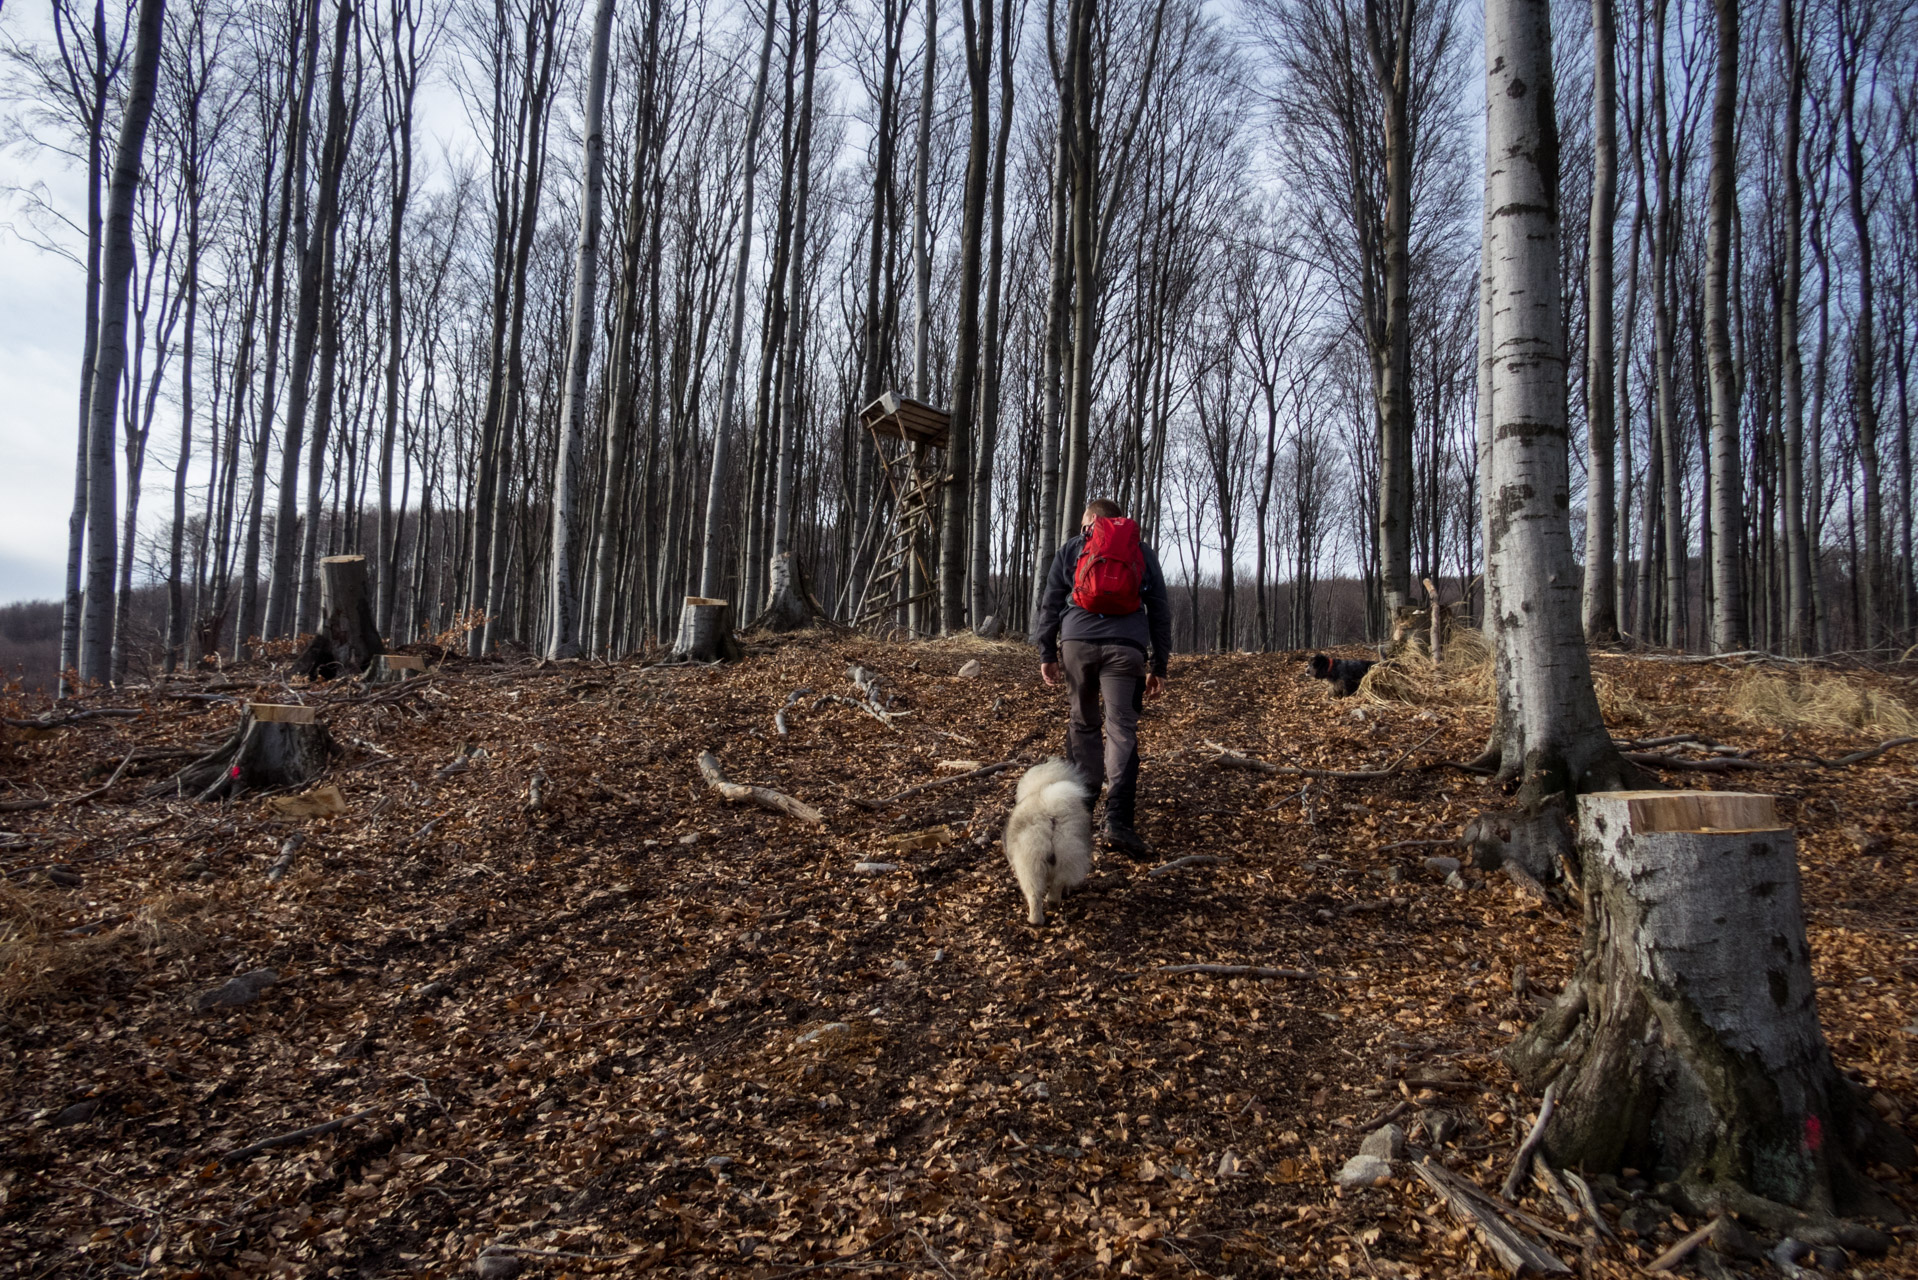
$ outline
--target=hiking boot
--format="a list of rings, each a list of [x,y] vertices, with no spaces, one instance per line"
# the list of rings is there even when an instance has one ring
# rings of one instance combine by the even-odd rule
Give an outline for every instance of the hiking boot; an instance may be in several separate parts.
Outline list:
[[[1147,861],[1153,856],[1150,847],[1129,823],[1109,820],[1105,827],[1104,836],[1107,847],[1136,861]]]

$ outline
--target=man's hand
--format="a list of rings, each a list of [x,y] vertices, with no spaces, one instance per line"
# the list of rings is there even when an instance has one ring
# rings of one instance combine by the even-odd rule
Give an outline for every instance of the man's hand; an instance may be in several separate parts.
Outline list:
[[[1042,679],[1047,686],[1056,686],[1060,684],[1062,674],[1060,664],[1056,662],[1042,662],[1040,672]]]
[[[1146,678],[1145,689],[1145,698],[1150,699],[1155,699],[1163,694],[1165,686],[1165,677],[1150,673]]]

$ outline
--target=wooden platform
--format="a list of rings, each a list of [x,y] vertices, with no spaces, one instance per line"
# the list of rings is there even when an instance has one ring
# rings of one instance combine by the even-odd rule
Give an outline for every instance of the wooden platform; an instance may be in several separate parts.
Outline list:
[[[943,449],[948,444],[950,416],[948,412],[900,395],[896,392],[889,391],[881,394],[859,411],[860,421],[874,436],[895,438],[914,444]]]

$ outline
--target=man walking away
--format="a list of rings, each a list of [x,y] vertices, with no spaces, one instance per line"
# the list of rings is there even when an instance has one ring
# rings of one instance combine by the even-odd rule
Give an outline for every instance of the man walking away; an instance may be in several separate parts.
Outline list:
[[[1138,527],[1111,499],[1090,501],[1081,519],[1081,534],[1064,545],[1053,559],[1033,636],[1041,649],[1041,676],[1047,685],[1057,686],[1063,675],[1072,703],[1066,755],[1085,777],[1095,798],[1102,780],[1106,781],[1105,835],[1108,846],[1138,860],[1150,857],[1150,849],[1135,829],[1138,766],[1137,721],[1143,698],[1157,697],[1163,690],[1171,641],[1171,613],[1163,576],[1154,551],[1142,544]]]

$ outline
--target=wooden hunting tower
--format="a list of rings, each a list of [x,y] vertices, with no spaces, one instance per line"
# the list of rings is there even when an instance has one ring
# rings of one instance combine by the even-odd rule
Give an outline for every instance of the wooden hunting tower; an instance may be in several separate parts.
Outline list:
[[[932,451],[944,452],[949,440],[949,413],[892,392],[884,392],[859,411],[860,420],[870,434],[892,498],[892,510],[885,537],[876,554],[854,623],[860,629],[882,621],[896,610],[932,598],[935,590],[923,549],[929,544],[937,495],[944,477]]]

